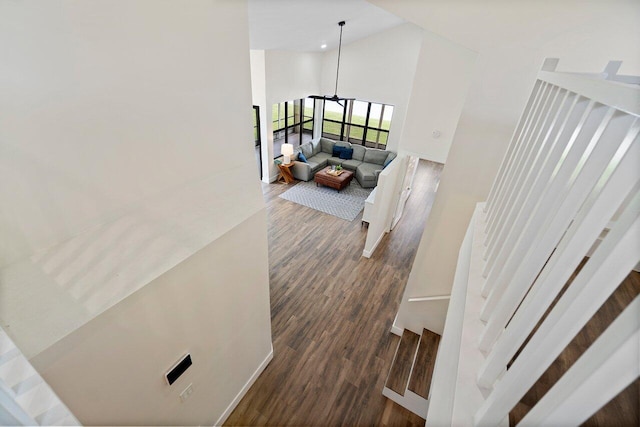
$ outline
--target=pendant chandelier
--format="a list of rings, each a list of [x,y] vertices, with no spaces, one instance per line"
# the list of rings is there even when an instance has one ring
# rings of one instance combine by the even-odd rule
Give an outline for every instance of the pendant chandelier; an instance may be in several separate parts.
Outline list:
[[[338,24],[340,28],[340,34],[338,51],[336,75],[335,88],[333,96],[329,96],[313,95],[309,98],[316,99],[320,99],[332,101],[336,102],[340,105],[344,107],[344,106],[340,101],[354,100],[356,98],[346,98],[338,96],[337,94],[339,75],[341,52],[342,37],[343,27],[345,25],[345,21],[340,21]]]

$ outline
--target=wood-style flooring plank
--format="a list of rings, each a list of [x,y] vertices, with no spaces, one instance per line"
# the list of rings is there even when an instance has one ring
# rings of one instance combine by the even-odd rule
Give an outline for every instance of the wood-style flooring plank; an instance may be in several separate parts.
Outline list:
[[[441,336],[424,328],[421,338],[415,363],[408,388],[415,393],[427,399],[431,383],[438,348]]]
[[[254,384],[227,420],[226,425],[356,425],[423,426],[425,420],[382,397],[382,391],[399,338],[389,332],[402,296],[442,170],[442,165],[420,160],[413,188],[402,218],[393,231],[383,238],[377,250],[370,259],[361,257],[367,230],[361,226],[361,216],[349,222],[277,197],[293,185],[263,183],[263,194],[267,207],[268,221],[271,320],[274,358]]]
[[[613,293],[530,389],[521,400],[519,405],[511,411],[509,418],[511,425],[516,425],[528,412],[556,383],[573,365],[599,336],[604,332],[617,317],[640,293],[640,273],[632,271]],[[640,426],[640,380],[636,380],[611,401],[601,408],[581,425],[585,426]],[[556,298],[555,303],[571,284],[576,275],[589,260],[585,258],[565,286],[560,295]]]
[[[411,370],[419,343],[420,336],[406,329],[403,333],[386,382],[386,387],[403,396],[407,387]]]

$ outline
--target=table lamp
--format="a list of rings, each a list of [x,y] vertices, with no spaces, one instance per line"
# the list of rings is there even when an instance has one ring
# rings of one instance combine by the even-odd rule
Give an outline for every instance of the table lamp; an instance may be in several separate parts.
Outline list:
[[[291,162],[291,155],[292,157],[294,151],[293,146],[293,145],[287,143],[283,144],[282,143],[281,152],[284,157],[284,164],[290,164]]]

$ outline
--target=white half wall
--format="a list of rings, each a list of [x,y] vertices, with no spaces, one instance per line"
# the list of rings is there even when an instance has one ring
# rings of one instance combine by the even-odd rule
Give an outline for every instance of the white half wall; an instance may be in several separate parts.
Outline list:
[[[219,417],[270,353],[270,334],[265,207],[256,173],[253,149],[247,1],[195,0],[179,5],[173,1],[133,0],[124,2],[53,0],[44,2],[0,2],[0,200],[0,319],[2,326],[84,424],[211,424]],[[163,373],[186,351],[194,353],[194,395],[186,404],[180,404],[176,388],[163,384]]]
[[[345,97],[353,97],[359,100],[393,105],[394,109],[387,148],[392,151],[397,151],[400,144],[404,124],[422,40],[422,30],[412,24],[404,24],[367,38],[343,46],[341,56],[338,95]],[[337,49],[323,53],[321,95],[333,95],[335,88]],[[343,31],[348,32],[348,22]]]
[[[395,160],[388,165],[379,175],[374,204],[373,209],[372,219],[367,229],[367,235],[363,252],[363,256],[370,258],[373,254],[386,233],[390,232],[393,218],[399,200],[404,177],[407,169],[408,159],[406,156],[398,156]]]
[[[265,283],[268,272],[266,222],[266,210],[263,209],[188,259],[32,359],[34,366],[84,425],[213,425],[252,379],[257,368],[262,367],[271,355],[269,290]],[[172,386],[166,383],[163,374],[187,353],[191,354],[193,364]],[[186,402],[181,402],[179,395],[189,384],[193,385],[193,393]]]

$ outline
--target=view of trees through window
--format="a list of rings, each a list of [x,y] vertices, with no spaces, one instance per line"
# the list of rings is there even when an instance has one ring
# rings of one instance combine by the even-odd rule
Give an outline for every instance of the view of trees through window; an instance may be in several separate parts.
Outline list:
[[[343,101],[344,107],[334,101],[325,100],[324,105],[324,114],[322,132],[323,136],[334,139],[347,140],[352,143],[360,144],[369,147],[382,148],[386,147],[394,106],[356,100],[348,101]]]

